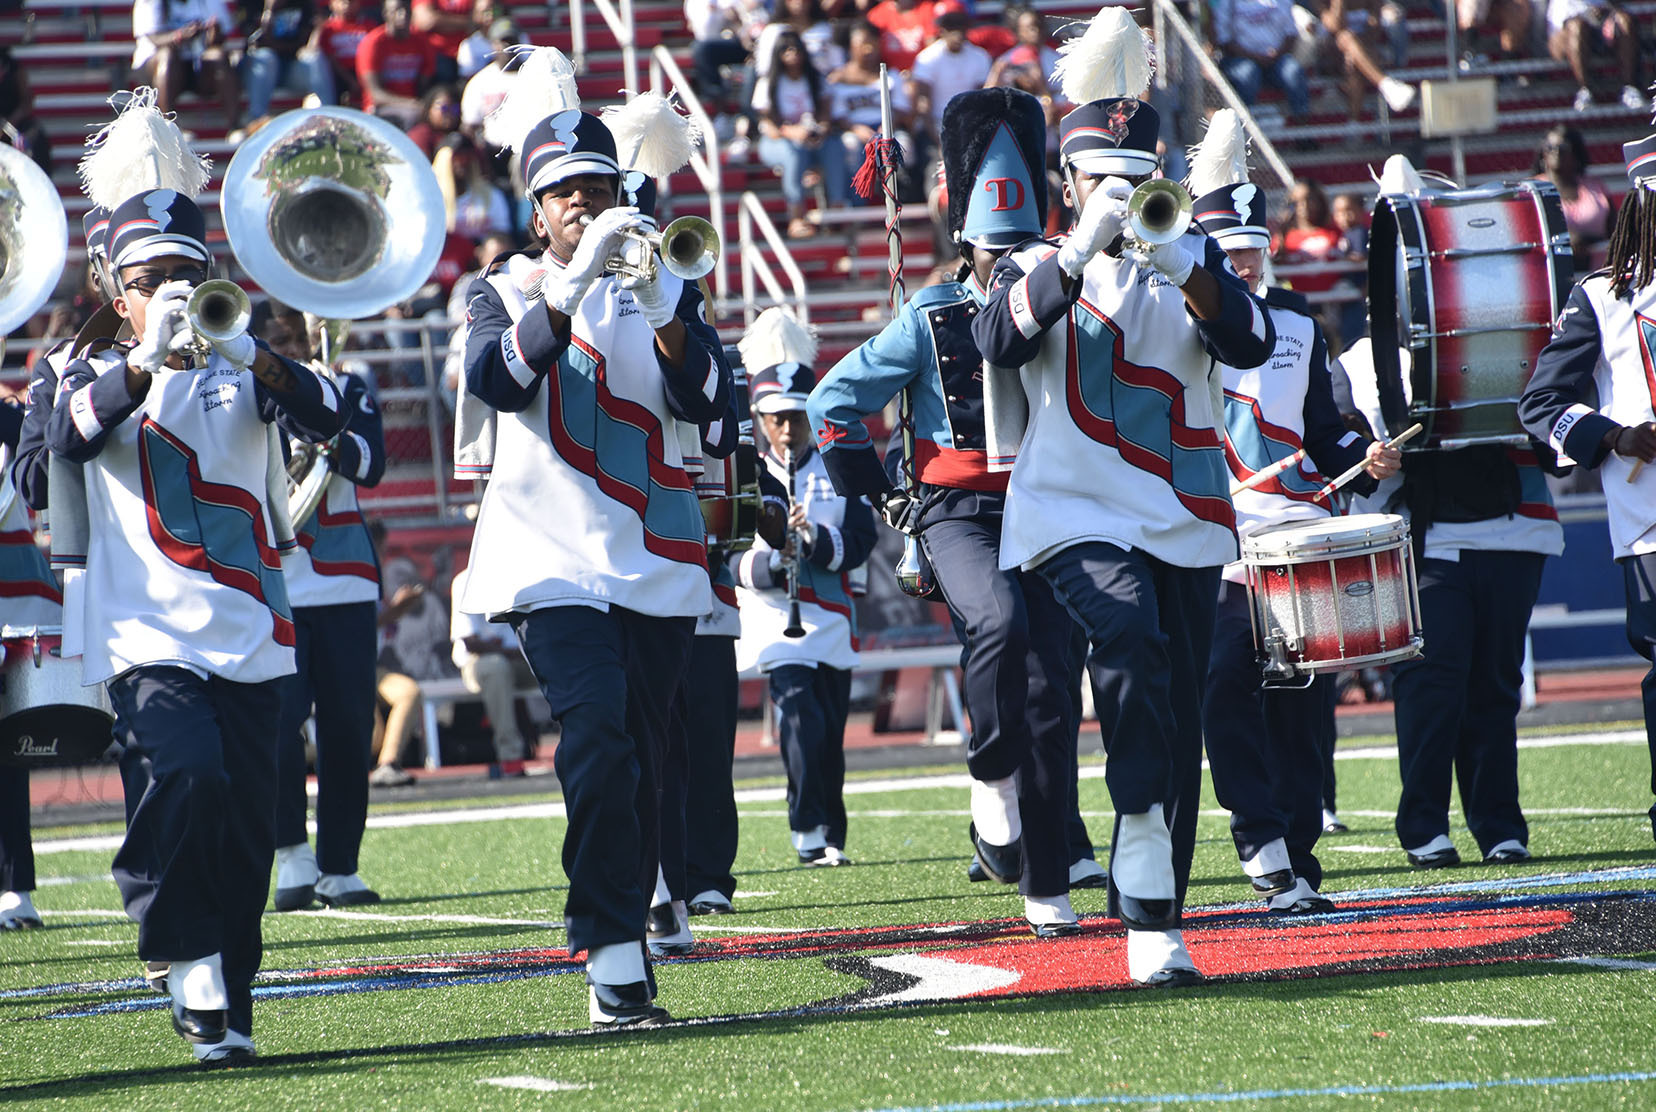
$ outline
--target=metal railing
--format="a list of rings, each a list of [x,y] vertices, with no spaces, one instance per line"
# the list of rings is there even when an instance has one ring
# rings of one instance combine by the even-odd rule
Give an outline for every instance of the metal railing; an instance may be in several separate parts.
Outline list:
[[[624,88],[631,93],[640,90],[635,28],[631,0],[590,0],[600,15],[622,50]],[[572,40],[571,59],[577,74],[585,74],[587,49],[584,5],[588,0],[569,0],[568,7]],[[555,18],[562,6],[557,0],[549,0],[549,9]]]
[[[692,153],[689,164],[709,198],[709,219],[723,244],[728,244],[722,201],[722,170],[712,121],[688,80],[665,46],[656,46],[650,55],[650,90],[665,97],[675,90],[702,134],[702,146]],[[714,273],[717,297],[728,297],[728,249],[718,252]]]
[[[756,230],[776,254],[776,263],[794,290],[792,303],[802,322],[810,323],[805,280],[786,243],[755,193],[746,190],[742,195],[738,207],[739,248],[742,262],[742,300],[745,324],[751,324],[759,312],[759,298],[755,283],[762,285],[771,302],[777,304],[789,303],[789,299],[755,235]]]

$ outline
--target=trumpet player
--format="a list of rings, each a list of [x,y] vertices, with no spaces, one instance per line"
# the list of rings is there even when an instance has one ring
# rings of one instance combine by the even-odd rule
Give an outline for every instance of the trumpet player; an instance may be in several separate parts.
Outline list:
[[[972,328],[980,353],[994,368],[1020,368],[1028,419],[997,415],[991,445],[1018,438],[999,550],[1001,568],[1038,572],[1082,627],[1090,644],[1087,666],[1108,759],[1106,780],[1117,815],[1109,872],[1112,910],[1127,927],[1129,971],[1139,984],[1177,986],[1200,978],[1177,927],[1192,858],[1200,781],[1201,705],[1221,566],[1238,556],[1223,449],[1217,363],[1248,369],[1267,360],[1275,339],[1270,321],[1209,238],[1170,227],[1131,226],[1130,196],[1158,170],[1156,111],[1139,97],[1152,76],[1145,37],[1123,8],[1105,8],[1067,48],[1058,68],[1067,99],[1079,105],[1060,123],[1060,160],[1077,224],[1059,244],[1032,240],[1001,259],[992,271],[989,295]]]
[[[273,354],[244,332],[226,334],[202,351],[187,312],[191,289],[207,279],[209,258],[202,212],[185,194],[159,188],[138,194],[113,209],[108,257],[119,289],[113,308],[131,325],[136,343],[96,345],[66,367],[46,433],[49,450],[85,475],[84,505],[53,492],[54,528],[85,535],[84,681],[105,684],[130,742],[150,761],[151,780],[132,814],[113,869],[129,915],[139,923],[139,954],[147,962],[168,963],[173,1027],[205,1061],[252,1054],[251,982],[261,960],[260,924],[274,853],[274,767],[280,679],[294,670],[293,630],[268,490],[285,480],[271,464],[270,422],[304,439],[324,440],[340,432],[346,418],[336,389],[305,368]]]
[[[705,427],[726,415],[732,383],[696,287],[658,266],[616,273],[611,262],[636,256],[653,223],[618,201],[621,174],[614,137],[602,121],[571,106],[551,112],[514,137],[543,251],[497,259],[471,287],[460,425],[468,426],[476,406],[489,412],[477,442],[457,450],[457,457],[487,459],[488,474],[459,609],[511,624],[562,733],[554,761],[570,815],[561,855],[570,886],[565,911],[568,951],[586,954],[589,1017],[598,1026],[641,1025],[664,1020],[646,950],[644,926],[658,871],[658,770],[666,746],[670,702],[685,672],[696,618],[712,609],[703,520],[681,451],[680,423]]]
[[[749,377],[756,429],[764,439],[762,465],[788,492],[786,536],[779,537],[762,529],[752,548],[729,559],[739,591],[742,631],[736,647],[738,669],[757,667],[766,675],[787,775],[787,797],[790,838],[800,864],[809,867],[847,865],[843,742],[849,703],[851,671],[857,661],[856,619],[847,576],[870,557],[877,536],[871,506],[863,497],[838,493],[814,444],[806,414],[806,400],[814,384],[815,339],[788,308],[766,309],[748,330],[739,346]]]
[[[973,723],[966,764],[973,777],[971,841],[980,867],[997,881],[1020,884],[1031,929],[1044,939],[1080,931],[1071,903],[1065,823],[1074,771],[1072,708],[1067,686],[1072,622],[1040,575],[998,566],[1008,471],[991,469],[986,439],[982,360],[972,334],[994,264],[1007,249],[1041,235],[1046,216],[1045,119],[1039,100],[1022,90],[991,88],[957,94],[942,110],[942,155],[949,200],[949,231],[964,260],[955,281],[931,285],[911,298],[893,323],[838,363],[809,395],[808,412],[828,474],[843,498],[871,497],[886,522],[899,530],[917,529],[964,653],[965,700]],[[917,491],[894,487],[861,420],[905,388],[914,394]]]

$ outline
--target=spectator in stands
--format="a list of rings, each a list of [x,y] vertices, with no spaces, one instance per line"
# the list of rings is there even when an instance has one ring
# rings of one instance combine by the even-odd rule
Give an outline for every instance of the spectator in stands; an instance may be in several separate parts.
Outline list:
[[[495,53],[486,64],[468,79],[460,100],[460,129],[479,144],[483,143],[482,131],[484,121],[503,101],[510,86],[517,64],[506,50],[521,41],[521,32],[510,19],[498,19],[490,27],[488,34]]]
[[[935,150],[944,108],[952,98],[962,92],[983,87],[990,78],[994,63],[987,51],[967,41],[968,16],[961,10],[947,10],[936,18],[938,37],[917,55],[911,71],[910,94],[920,125],[926,129],[930,139],[929,149]]]
[[[475,268],[464,273],[453,283],[447,304],[447,321],[457,324],[464,321],[471,284],[493,260],[515,249],[517,245],[511,234],[490,234],[483,239],[474,254]],[[464,344],[455,342],[452,336],[445,355],[442,398],[451,411],[456,405],[463,379]],[[458,596],[460,590],[451,587],[452,594]]]
[[[937,37],[937,17],[945,11],[965,11],[964,5],[957,0],[883,0],[868,10],[867,20],[882,31],[882,59],[893,72],[907,73],[912,67],[919,53]]]
[[[313,0],[266,0],[258,27],[250,37],[243,61],[243,69],[251,128],[260,125],[269,114],[271,101],[278,88],[316,96],[322,104],[332,104],[335,100],[331,65],[311,45],[318,22]]]
[[[1490,60],[1507,61],[1526,59],[1531,55],[1527,47],[1533,9],[1531,0],[1455,0],[1457,22],[1467,49],[1462,56],[1468,65],[1483,64]],[[1497,45],[1493,52],[1482,44],[1492,36]]]
[[[734,136],[733,120],[739,109],[736,93],[725,80],[724,67],[741,67],[748,62],[757,36],[765,23],[766,13],[762,0],[684,0],[685,17],[695,43],[692,49],[692,87],[708,113],[713,114],[716,133],[721,141],[727,141]]]
[[[1416,87],[1387,75],[1374,56],[1374,49],[1387,41],[1388,32],[1384,0],[1327,0],[1322,12],[1322,22],[1343,62],[1349,115],[1353,121],[1361,117],[1366,87],[1374,88],[1392,112],[1403,113],[1414,103],[1417,93]],[[1392,17],[1392,25],[1400,26],[1400,15]],[[1394,49],[1393,60],[1398,60]]]
[[[529,754],[517,720],[515,692],[520,689],[536,689],[538,685],[509,623],[487,621],[483,615],[462,612],[456,602],[453,607],[451,627],[452,655],[466,690],[482,696],[486,715],[493,732],[498,775],[505,777],[524,777],[524,758]],[[455,600],[461,598],[466,570],[457,572],[450,591]]]
[[[968,40],[987,51],[993,59],[997,59],[1018,45],[1021,40],[1018,30],[1018,24],[1024,13],[1034,10],[1019,4],[1007,4],[1002,10],[1000,22],[980,22],[968,30]]]
[[[356,61],[361,41],[375,26],[361,14],[361,0],[330,0],[330,15],[317,27],[310,46],[328,66],[336,100],[323,102],[361,103],[361,87],[357,74]]]
[[[1276,262],[1286,264],[1311,264],[1331,262],[1339,258],[1340,231],[1334,227],[1326,192],[1316,181],[1301,178],[1291,190],[1292,216],[1287,226],[1272,245],[1272,256]],[[1299,293],[1322,292],[1331,289],[1339,277],[1338,272],[1294,275],[1290,286]]]
[[[1640,56],[1639,38],[1632,19],[1627,13],[1602,0],[1548,0],[1546,12],[1549,51],[1552,57],[1568,66],[1578,86],[1574,102],[1575,111],[1584,112],[1593,104],[1590,75],[1591,59],[1596,55],[1609,55],[1614,62],[1617,81],[1621,84],[1620,101],[1625,108],[1634,112],[1644,112],[1648,102],[1637,86]]]
[[[1012,85],[1037,96],[1047,98],[1049,127],[1060,117],[1052,116],[1050,100],[1056,89],[1055,69],[1058,58],[1057,50],[1049,45],[1044,16],[1032,9],[1012,7],[1007,10],[1014,13],[1012,28],[1015,38],[1013,44],[1002,52],[991,52],[995,59],[987,85]],[[984,45],[969,32],[967,37],[979,45]]]
[[[1220,51],[1219,66],[1245,103],[1254,104],[1265,82],[1283,92],[1294,120],[1305,120],[1310,114],[1309,82],[1293,51],[1298,35],[1292,0],[1211,0],[1212,42]]]
[[[1368,255],[1369,234],[1368,219],[1361,194],[1347,192],[1337,195],[1333,200],[1331,208],[1333,224],[1339,234],[1335,249],[1337,256],[1348,262],[1366,262]],[[1339,352],[1367,333],[1366,270],[1342,274],[1334,289],[1350,293],[1348,299],[1337,303],[1338,336],[1329,338],[1331,352]]]
[[[831,132],[837,133],[846,149],[847,165],[853,175],[863,162],[867,143],[880,131],[882,120],[879,87],[881,36],[878,30],[864,20],[851,24],[847,42],[849,61],[828,76]],[[896,137],[905,152],[914,152],[913,113],[904,81],[894,79],[891,83],[893,118]],[[900,199],[917,201],[924,198],[925,168],[915,159],[905,161],[899,174],[898,187]]]
[[[475,29],[475,9],[478,0],[413,0],[412,28],[429,36],[437,52],[436,81],[454,83],[459,78],[458,53],[461,45]]]
[[[1558,124],[1547,132],[1535,156],[1534,173],[1552,183],[1558,191],[1572,247],[1577,274],[1583,275],[1604,265],[1608,252],[1608,240],[1615,221],[1615,207],[1602,185],[1588,174],[1590,163],[1587,145],[1581,132],[1572,126]]]
[[[474,0],[472,11],[473,24],[472,31],[457,49],[456,58],[459,79],[468,79],[483,68],[493,57],[497,49],[491,33],[497,20],[494,0]]]
[[[33,96],[24,70],[15,63],[9,48],[0,45],[0,119],[11,125],[17,136],[13,144],[26,153],[49,174],[51,170],[51,145],[48,133],[35,115]]]
[[[157,107],[165,114],[175,110],[178,96],[186,92],[220,103],[225,113],[225,132],[234,131],[240,118],[241,85],[229,61],[225,39],[236,29],[225,0],[134,0],[132,19],[135,44],[129,86],[150,85],[157,89]]]
[[[838,208],[849,202],[849,175],[843,147],[839,141],[828,142],[826,125],[831,116],[826,81],[810,62],[802,37],[790,29],[777,36],[769,78],[756,91],[754,106],[760,113],[761,138],[758,149],[762,160],[780,172],[789,221],[788,236],[806,239],[816,234],[816,228],[805,218],[805,170],[818,168],[829,204]]]
[[[364,110],[393,121],[405,128],[412,126],[418,117],[419,97],[434,79],[437,72],[437,50],[429,35],[411,28],[408,0],[385,0],[382,10],[384,23],[364,36],[358,49],[356,63]]]
[[[444,197],[449,232],[465,237],[472,249],[485,235],[510,233],[512,226],[506,195],[488,177],[481,151],[465,136],[457,134],[445,139],[434,155],[433,168]]]
[[[444,140],[459,132],[461,124],[460,102],[453,85],[437,84],[428,89],[420,99],[417,120],[407,131],[409,137],[429,160],[433,157]]]
[[[844,64],[846,57],[844,50],[835,39],[834,28],[823,16],[820,0],[780,0],[777,17],[767,24],[760,33],[754,47],[755,83],[755,108],[760,109],[757,93],[768,82],[776,57],[776,43],[783,33],[791,31],[801,39],[811,64],[818,74],[826,76]]]
[[[422,699],[418,682],[398,669],[399,661],[389,641],[403,618],[427,601],[426,586],[404,569],[412,569],[412,563],[404,558],[392,563],[398,568],[398,582],[393,586],[385,558],[386,527],[382,521],[372,520],[368,526],[378,562],[388,570],[385,584],[390,596],[382,602],[378,620],[381,639],[380,665],[377,669],[377,705],[372,747],[376,764],[369,777],[371,785],[382,787],[406,786],[415,782],[415,778],[401,767],[402,756],[412,731],[421,718]],[[428,737],[427,744],[435,744],[437,739]]]

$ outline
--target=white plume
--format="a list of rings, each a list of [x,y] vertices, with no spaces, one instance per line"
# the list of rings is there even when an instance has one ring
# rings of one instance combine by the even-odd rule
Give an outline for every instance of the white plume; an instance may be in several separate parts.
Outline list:
[[[113,121],[87,140],[88,151],[77,166],[84,194],[96,205],[111,210],[126,200],[152,189],[169,189],[193,199],[207,184],[210,161],[194,152],[175,122],[156,108],[156,90],[146,86],[134,91]],[[113,107],[118,98],[110,98]]]
[[[688,116],[681,114],[667,98],[655,93],[639,93],[623,105],[606,107],[599,114],[615,139],[619,163],[623,169],[637,170],[652,178],[666,178],[684,167],[701,141],[700,129]]]
[[[814,329],[801,322],[791,308],[776,306],[763,311],[747,330],[737,346],[749,374],[785,363],[793,362],[810,365],[818,353],[818,342]]]
[[[508,48],[508,52],[522,59],[513,73],[502,102],[484,121],[484,138],[493,146],[508,150],[517,150],[530,130],[544,119],[561,111],[580,108],[580,98],[573,65],[561,51],[552,47],[536,47],[520,45]]]
[[[1194,198],[1215,190],[1249,180],[1248,154],[1248,138],[1240,118],[1232,109],[1224,108],[1217,111],[1210,120],[1204,138],[1190,153],[1189,191]]]
[[[1148,87],[1154,72],[1152,48],[1146,34],[1134,21],[1129,11],[1122,7],[1110,6],[1102,9],[1089,23],[1085,32],[1062,45],[1054,73],[1066,99],[1078,105],[1101,99],[1141,96]]]

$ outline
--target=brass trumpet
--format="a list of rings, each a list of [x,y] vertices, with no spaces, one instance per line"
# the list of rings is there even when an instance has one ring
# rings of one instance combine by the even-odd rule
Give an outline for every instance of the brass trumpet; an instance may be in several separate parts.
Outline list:
[[[186,319],[196,338],[196,352],[204,357],[214,344],[226,341],[246,332],[251,320],[251,305],[247,293],[237,284],[226,279],[211,279],[201,283],[192,292],[186,304]]]
[[[675,276],[688,282],[697,280],[714,270],[721,247],[720,237],[710,221],[691,215],[676,218],[660,231],[646,232],[628,229],[623,244],[606,262],[605,269],[617,275],[647,281],[655,279],[658,264]],[[581,222],[584,227],[592,222],[592,216],[582,216]]]
[[[1169,179],[1153,179],[1136,186],[1128,201],[1128,225],[1133,237],[1144,244],[1157,245],[1173,242],[1185,234],[1191,222],[1193,213],[1193,199],[1187,190],[1177,182]]]

